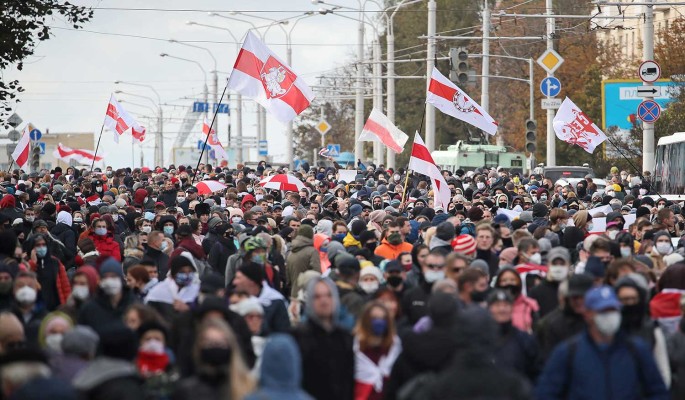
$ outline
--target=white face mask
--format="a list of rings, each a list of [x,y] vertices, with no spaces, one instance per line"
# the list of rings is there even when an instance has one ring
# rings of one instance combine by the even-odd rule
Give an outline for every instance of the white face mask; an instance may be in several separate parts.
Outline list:
[[[481,190],[485,188],[485,183],[483,182],[477,182],[477,184],[476,185],[479,190]]]
[[[72,294],[76,299],[80,300],[84,300],[88,298],[89,296],[89,290],[88,286],[82,285],[74,285],[72,289]]]
[[[116,295],[120,293],[122,288],[122,280],[119,278],[105,278],[100,281],[100,286],[107,295],[112,296]]]
[[[549,269],[548,273],[551,279],[552,280],[557,282],[562,281],[568,278],[568,268],[565,266],[551,265]]]
[[[647,189],[639,189],[639,194],[643,196],[647,194]]]
[[[630,248],[628,247],[621,247],[620,250],[621,256],[624,258],[630,257],[632,254],[632,252]]]
[[[148,225],[149,226],[142,226],[141,228],[141,232],[148,233],[150,233],[152,227]]]
[[[112,214],[112,218],[114,222],[117,222],[119,218],[119,214]]]
[[[607,232],[608,237],[612,240],[616,239],[617,236],[619,232],[620,231],[614,230]]]
[[[541,265],[542,263],[542,258],[540,253],[535,253],[529,257],[529,262],[534,264]]]
[[[150,339],[145,342],[140,346],[140,350],[141,350],[148,353],[159,354],[163,354],[165,349],[164,350],[164,345],[162,341],[155,339]]]
[[[28,286],[24,286],[15,292],[15,297],[18,302],[24,305],[35,303],[37,297],[37,293],[36,289]]]
[[[596,327],[602,335],[606,337],[610,337],[616,334],[620,327],[621,321],[621,315],[619,311],[610,311],[601,313],[595,315],[593,319]]]
[[[445,275],[445,274],[444,270],[439,270],[437,271],[433,270],[429,270],[424,273],[424,277],[426,281],[426,282],[431,283],[444,279]]]
[[[379,282],[375,281],[369,281],[367,282],[361,282],[360,281],[359,286],[365,293],[369,294],[373,293],[377,291],[379,287]]]
[[[672,245],[670,243],[664,242],[660,242],[656,243],[655,247],[658,253],[663,256],[671,254],[673,251]]]
[[[185,197],[177,197],[177,199],[176,199],[179,204],[185,201]]]
[[[62,348],[61,346],[63,338],[63,334],[48,334],[45,339],[46,347],[50,350],[60,353],[62,352]]]
[[[606,193],[605,194],[610,197],[614,197],[615,196],[615,192],[613,191],[606,191]]]

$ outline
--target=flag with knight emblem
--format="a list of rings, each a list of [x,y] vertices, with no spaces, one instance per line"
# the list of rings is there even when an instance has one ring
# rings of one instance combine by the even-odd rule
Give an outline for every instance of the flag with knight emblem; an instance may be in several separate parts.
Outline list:
[[[557,137],[561,140],[569,144],[578,146],[591,154],[594,152],[595,148],[607,139],[605,134],[588,118],[586,114],[567,97],[566,97],[553,120],[553,127]]]
[[[288,123],[307,108],[315,96],[309,87],[252,32],[248,31],[247,35],[237,58],[228,83],[228,88],[237,91],[243,95],[251,98],[264,107],[282,123]]]
[[[491,135],[495,135],[499,124],[478,104],[474,101],[463,91],[447,78],[439,72],[437,68],[433,68],[432,73],[428,87],[426,102],[433,105],[442,112],[453,117],[468,123],[486,132]]]

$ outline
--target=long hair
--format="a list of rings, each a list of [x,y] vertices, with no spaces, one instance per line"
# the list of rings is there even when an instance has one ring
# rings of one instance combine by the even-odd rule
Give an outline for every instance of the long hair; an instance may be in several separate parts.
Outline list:
[[[371,317],[372,311],[377,308],[382,310],[384,314],[384,318],[387,324],[387,332],[381,337],[380,348],[386,351],[392,346],[395,335],[396,335],[394,321],[391,317],[386,307],[379,301],[374,301],[369,303],[365,306],[359,319],[354,329],[354,332],[359,342],[360,350],[363,351],[372,347],[371,342],[371,338],[375,336],[372,332]]]
[[[197,337],[193,351],[195,362],[198,367],[204,364],[200,358],[201,344],[201,339],[205,332],[212,329],[220,331],[226,339],[231,350],[231,358],[228,369],[229,374],[229,378],[230,399],[237,400],[241,400],[255,389],[255,382],[244,362],[241,351],[234,333],[230,327],[224,320],[214,318],[203,322],[199,328]]]

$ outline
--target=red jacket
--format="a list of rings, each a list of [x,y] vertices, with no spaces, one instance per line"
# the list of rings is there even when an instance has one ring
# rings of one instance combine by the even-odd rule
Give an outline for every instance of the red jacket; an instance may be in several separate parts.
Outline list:
[[[120,248],[119,244],[114,240],[112,233],[108,232],[107,235],[103,236],[96,235],[92,232],[89,237],[94,243],[97,250],[101,256],[110,256],[114,258],[118,261],[121,261],[121,257]]]
[[[57,277],[57,283],[56,283],[58,294],[60,300],[60,304],[65,304],[67,300],[71,293],[71,286],[64,266],[58,258],[51,256],[54,260],[58,262],[59,267]],[[32,272],[37,272],[38,264],[32,261],[29,261],[29,265]]]

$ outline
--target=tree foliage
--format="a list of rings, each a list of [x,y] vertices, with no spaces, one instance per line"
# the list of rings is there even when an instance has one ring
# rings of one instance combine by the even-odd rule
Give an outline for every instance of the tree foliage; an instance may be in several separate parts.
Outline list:
[[[52,19],[60,16],[76,30],[93,17],[93,11],[86,7],[77,6],[65,1],[55,0],[5,0],[0,7],[0,71],[7,69],[10,65],[15,65],[17,69],[21,70],[23,66],[23,60],[32,55],[38,42],[48,40],[51,36],[51,28],[49,24]],[[17,80],[6,82],[0,74],[0,120],[4,122],[12,108],[12,104],[17,94],[23,90]]]

